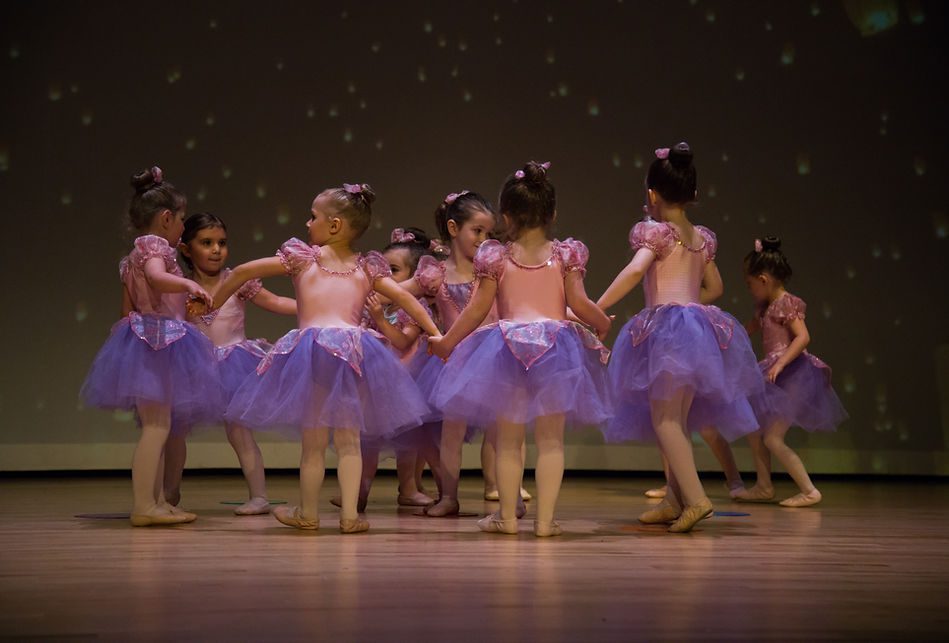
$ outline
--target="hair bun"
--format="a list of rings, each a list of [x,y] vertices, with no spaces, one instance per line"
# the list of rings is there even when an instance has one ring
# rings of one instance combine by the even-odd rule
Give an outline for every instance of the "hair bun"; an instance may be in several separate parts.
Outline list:
[[[780,251],[781,243],[781,238],[774,236],[770,236],[762,239],[761,243],[763,251]]]
[[[693,159],[693,154],[688,142],[680,142],[671,148],[669,152],[668,159],[671,165],[677,169],[683,170],[691,166]]]
[[[550,166],[549,162],[541,163],[534,161],[530,161],[522,169],[524,182],[536,186],[543,185],[547,180],[547,172]]]
[[[137,193],[144,193],[162,183],[163,179],[162,175],[162,171],[157,165],[137,173],[132,176],[130,182],[131,186],[135,189]]]

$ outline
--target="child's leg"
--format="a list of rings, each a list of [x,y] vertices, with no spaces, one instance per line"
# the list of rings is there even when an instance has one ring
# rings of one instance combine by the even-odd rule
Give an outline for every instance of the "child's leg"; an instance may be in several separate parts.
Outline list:
[[[180,487],[187,456],[187,448],[185,436],[182,432],[178,434],[170,434],[165,444],[163,458],[163,473],[161,485],[164,499],[171,505],[178,505],[180,501]]]
[[[163,478],[162,461],[164,447],[170,432],[170,408],[166,405],[149,402],[141,402],[136,405],[141,427],[141,434],[133,455],[132,468],[133,502],[130,520],[134,526],[145,526],[153,524],[170,524],[189,521],[187,516],[174,514],[168,509],[158,504],[161,493],[161,482]]]
[[[441,462],[442,493],[438,502],[426,509],[426,515],[436,517],[455,515],[459,514],[458,489],[460,474],[463,442],[467,427],[463,421],[444,420],[442,426],[439,457]]]
[[[536,522],[538,526],[545,527],[553,525],[555,508],[562,482],[564,471],[564,414],[558,414],[537,418],[535,426],[535,441],[537,448],[537,463],[535,471],[535,477],[537,488],[537,507]]]
[[[498,423],[496,442],[497,470],[497,477],[500,505],[499,518],[505,521],[516,519],[517,509],[520,498],[520,490],[523,472],[522,448],[525,438],[525,425],[513,423],[502,420]]]
[[[227,438],[236,454],[248,487],[249,501],[238,507],[234,510],[237,515],[251,515],[269,512],[270,507],[267,497],[264,466],[261,452],[251,432],[247,427],[230,423],[225,424]]]
[[[304,429],[302,433],[300,475],[301,504],[300,509],[301,516],[306,520],[318,522],[319,518],[318,509],[320,491],[325,477],[325,454],[329,441],[329,429],[325,427]],[[358,489],[358,477],[356,486]]]
[[[427,506],[432,503],[432,499],[419,491],[416,481],[416,466],[418,459],[418,451],[414,449],[398,451],[396,455],[396,464],[399,483],[398,490],[398,504],[404,506]]]
[[[422,493],[425,493],[422,480],[427,461],[422,455],[422,449],[419,449],[416,459],[416,463],[414,475],[415,483],[417,490]]]
[[[360,435],[358,429],[334,429],[333,440],[338,459],[337,472],[341,493],[340,530],[344,533],[353,533],[365,531],[369,528],[369,524],[366,520],[359,518],[357,505],[362,469],[362,455],[360,447]]]
[[[439,499],[443,493],[443,485],[442,478],[443,474],[439,451],[439,447],[432,440],[424,439],[419,447],[417,463],[424,469],[424,464],[427,463],[430,469],[438,491]],[[423,491],[420,485],[418,490]]]
[[[711,426],[701,428],[700,433],[703,439],[709,447],[722,468],[723,472],[726,477],[726,485],[730,491],[734,489],[743,488],[743,483],[732,451],[728,443],[717,430],[717,429]]]
[[[764,442],[762,432],[760,429],[747,436],[749,444],[753,454],[756,471],[756,483],[751,489],[736,490],[732,495],[735,499],[747,501],[770,501],[774,496],[774,489],[771,474],[771,454]]]
[[[784,506],[796,507],[813,505],[820,501],[821,495],[812,482],[800,458],[785,442],[785,436],[789,427],[786,423],[776,422],[765,429],[764,440],[766,448],[777,457],[802,492],[780,503]]]
[[[481,464],[484,483],[484,497],[488,500],[495,500],[497,495],[498,489],[496,467],[497,467],[496,440],[497,425],[492,425],[487,428],[484,433],[481,449]]]

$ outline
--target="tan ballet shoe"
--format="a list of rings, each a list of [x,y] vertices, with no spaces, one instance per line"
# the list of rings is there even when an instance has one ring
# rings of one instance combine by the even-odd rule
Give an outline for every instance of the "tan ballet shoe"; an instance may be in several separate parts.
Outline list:
[[[665,501],[653,509],[643,512],[637,519],[644,524],[657,524],[672,523],[679,517],[681,512],[676,508]]]
[[[532,496],[525,488],[521,487],[520,490],[520,494],[521,500],[525,501],[523,502],[528,502],[532,500]]]
[[[349,534],[365,532],[369,530],[370,526],[369,522],[362,518],[358,518],[352,519],[340,519],[339,524],[339,531],[344,534]]]
[[[663,486],[658,488],[650,489],[644,492],[645,497],[661,499],[666,497],[667,493],[667,486]]]
[[[822,495],[816,488],[812,491],[807,493],[801,493],[781,501],[778,505],[786,507],[805,507],[814,505],[818,503],[822,500]]]
[[[479,520],[477,524],[480,530],[487,533],[518,534],[517,519],[501,520],[498,513],[493,513]]]
[[[427,506],[424,510],[425,515],[431,517],[442,517],[455,516],[460,513],[460,505],[457,499],[449,497],[442,497],[439,501],[434,504]]]
[[[234,514],[239,516],[260,515],[266,514],[271,512],[271,506],[267,498],[261,497],[254,497],[234,509]]]
[[[397,498],[397,503],[399,506],[420,507],[426,507],[435,503],[434,499],[426,495],[419,492],[410,496],[399,495]]]
[[[483,497],[485,501],[489,501],[494,502],[499,501],[499,491],[496,489],[489,491],[485,491],[484,495]]]
[[[556,521],[551,521],[548,523],[542,523],[535,520],[534,523],[534,535],[537,537],[552,537],[562,535],[563,530],[560,524]]]
[[[697,504],[687,506],[676,521],[671,524],[668,531],[674,533],[685,533],[691,530],[699,521],[710,516],[713,512],[713,506],[708,498],[705,498]]]
[[[131,525],[135,527],[158,526],[166,525],[183,524],[190,522],[196,519],[196,515],[186,512],[175,513],[157,508],[145,514],[131,514],[129,518]]]
[[[276,520],[285,525],[304,530],[317,530],[319,527],[319,519],[314,520],[303,517],[301,507],[293,506],[279,506],[272,509],[272,514]]]
[[[764,503],[771,502],[774,498],[774,487],[761,487],[756,485],[750,488],[741,488],[730,491],[729,495],[733,499],[740,502],[755,502]]]

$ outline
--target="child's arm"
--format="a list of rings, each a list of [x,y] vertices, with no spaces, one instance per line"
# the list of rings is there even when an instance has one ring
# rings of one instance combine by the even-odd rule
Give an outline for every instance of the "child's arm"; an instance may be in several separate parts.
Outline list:
[[[788,348],[778,359],[768,372],[767,376],[770,382],[774,382],[786,366],[803,353],[809,343],[810,337],[805,323],[802,318],[795,318],[790,320],[788,324],[791,332],[795,336]]]
[[[619,301],[635,287],[639,284],[649,267],[656,258],[656,254],[648,248],[642,247],[635,254],[631,261],[617,276],[596,303],[604,312]]]
[[[401,308],[418,323],[421,329],[433,337],[439,337],[440,333],[429,315],[424,308],[408,290],[402,288],[390,277],[379,277],[372,282],[374,290],[391,300],[395,305]]]
[[[297,304],[295,299],[278,295],[262,287],[257,295],[250,299],[254,304],[267,311],[279,314],[288,315],[297,315]]]
[[[745,327],[746,331],[750,336],[760,331],[761,327],[760,320],[757,315],[756,315],[745,323]]]
[[[218,290],[214,302],[214,308],[219,308],[231,296],[238,291],[245,282],[251,279],[286,275],[286,269],[280,258],[275,256],[255,260],[239,265],[232,270],[230,274]]]
[[[127,317],[134,309],[131,299],[131,297],[127,287],[123,283],[122,290],[122,318]]]
[[[443,338],[430,338],[429,342],[433,353],[443,359],[447,359],[458,343],[473,331],[478,328],[490,311],[495,299],[497,288],[497,281],[492,278],[481,278],[470,300],[460,315]]]
[[[710,304],[720,298],[724,292],[723,282],[719,271],[714,261],[709,261],[706,265],[703,277],[700,296],[700,303],[704,305]]]
[[[584,323],[593,327],[601,341],[605,338],[609,331],[612,321],[601,308],[588,297],[585,291],[582,272],[578,271],[572,271],[567,273],[564,281],[566,301],[569,308]]]
[[[378,298],[377,294],[372,292],[367,299],[366,306],[377,328],[393,347],[400,351],[404,351],[410,348],[420,334],[421,329],[413,324],[408,324],[404,329],[400,329],[388,321],[384,313],[383,307]]]
[[[187,292],[194,298],[204,301],[208,306],[212,305],[212,299],[205,289],[193,281],[167,272],[165,265],[165,260],[161,257],[152,257],[145,262],[144,273],[149,286],[162,293],[180,293]]]
[[[399,287],[412,295],[415,299],[426,295],[418,282],[414,277],[401,282],[397,282]]]

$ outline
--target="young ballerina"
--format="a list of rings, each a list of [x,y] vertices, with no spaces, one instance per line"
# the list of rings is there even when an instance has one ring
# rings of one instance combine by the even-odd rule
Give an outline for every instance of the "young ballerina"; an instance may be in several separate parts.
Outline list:
[[[429,398],[437,408],[461,415],[476,425],[497,423],[497,471],[500,511],[479,521],[479,528],[490,533],[517,534],[517,507],[524,466],[522,456],[527,425],[533,425],[538,453],[536,469],[537,513],[533,532],[539,537],[559,535],[563,531],[553,516],[564,472],[564,423],[577,427],[604,423],[611,414],[605,365],[609,353],[599,339],[578,323],[567,320],[567,306],[603,338],[612,322],[587,296],[582,284],[589,252],[580,241],[550,239],[549,230],[556,216],[555,189],[546,176],[549,165],[530,162],[507,178],[498,201],[511,241],[505,244],[492,240],[482,243],[473,262],[479,284],[467,306],[443,338],[433,338],[429,341],[437,355],[449,358]],[[500,320],[473,333],[496,302]]]
[[[233,397],[226,415],[227,420],[254,428],[287,427],[302,439],[300,474],[301,506],[275,508],[272,513],[281,523],[301,529],[319,528],[318,502],[325,471],[325,452],[331,437],[338,457],[337,473],[341,492],[340,531],[349,534],[368,530],[369,523],[358,516],[357,503],[362,468],[360,443],[386,439],[421,424],[428,407],[406,369],[380,340],[360,325],[363,306],[373,289],[403,308],[429,335],[438,336],[438,330],[420,303],[392,280],[388,262],[377,252],[355,253],[351,245],[369,228],[374,194],[367,184],[346,185],[322,191],[312,203],[308,227],[310,244],[292,238],[281,246],[276,257],[260,259],[238,266],[218,289],[217,301],[224,301],[249,279],[289,274],[296,292],[298,328],[280,338],[258,367],[256,376],[248,378]]]
[[[473,268],[473,259],[479,247],[493,231],[496,221],[493,206],[482,196],[467,189],[446,196],[435,212],[435,220],[439,233],[450,242],[450,254],[446,260],[440,261],[433,257],[422,257],[413,279],[403,282],[402,286],[417,297],[425,296],[433,299],[438,319],[443,330],[449,329],[470,300],[477,284]],[[441,422],[440,449],[442,491],[438,501],[425,510],[426,515],[433,517],[457,516],[460,511],[458,493],[463,443],[472,439],[477,429],[448,409],[444,414],[437,410],[429,414],[427,422]],[[485,488],[484,498],[488,500],[497,500],[496,463],[492,435],[494,426],[487,426],[482,444],[481,459]],[[416,378],[423,395],[429,396],[444,364],[439,358],[425,362]],[[496,310],[492,308],[483,323],[490,324],[497,320]],[[522,498],[529,499],[529,494],[522,488]]]
[[[396,355],[413,376],[417,377],[427,360],[439,358],[427,354],[427,339],[419,326],[404,310],[396,308],[384,298],[373,293],[368,297],[364,318],[364,325],[381,333],[389,343]],[[431,439],[427,424],[402,435],[394,445],[399,485],[397,502],[401,506],[427,507],[435,501],[419,489],[420,470],[417,464],[429,464],[438,483],[439,458],[437,444]],[[389,264],[393,281],[400,284],[412,278],[422,257],[432,256],[433,250],[441,246],[435,241],[429,239],[425,232],[417,228],[398,228],[392,231],[390,242],[381,252]],[[363,475],[358,505],[364,509],[378,467],[379,449],[371,447],[363,447]],[[424,301],[420,300],[427,312],[431,313]]]
[[[680,143],[672,149],[658,149],[646,178],[648,206],[654,216],[634,225],[629,239],[635,254],[597,303],[607,310],[643,280],[647,306],[623,327],[615,344],[609,370],[617,411],[605,434],[607,440],[656,440],[669,465],[667,496],[658,507],[639,516],[643,523],[671,523],[670,532],[686,532],[713,511],[697,474],[688,431],[710,426],[721,427],[729,440],[754,431],[758,424],[748,398],[763,389],[749,338],[735,318],[708,304],[723,292],[721,277],[714,262],[717,245],[716,236],[707,228],[691,224],[685,210],[696,198],[696,172],[688,144]]]
[[[214,343],[220,381],[226,405],[247,376],[253,372],[271,347],[265,340],[248,340],[245,333],[245,306],[249,301],[265,310],[284,315],[296,315],[296,302],[292,299],[278,296],[262,287],[260,280],[254,279],[247,282],[211,316],[187,318]],[[190,270],[190,277],[213,296],[231,271],[225,267],[229,252],[227,229],[222,219],[210,213],[198,213],[190,216],[184,223],[184,229],[178,249],[184,262]],[[270,505],[267,497],[263,459],[259,448],[249,428],[225,421],[226,436],[237,456],[248,487],[249,500],[233,510],[236,515],[255,515],[269,513]],[[172,432],[166,445],[164,484],[165,496],[172,505],[178,505],[182,474],[187,455],[186,430]],[[192,418],[174,416],[173,424],[188,428],[193,422]],[[217,422],[223,422],[224,407]]]
[[[791,266],[781,250],[781,241],[774,236],[755,241],[755,249],[745,257],[745,277],[749,290],[757,305],[757,313],[748,326],[750,334],[761,330],[765,357],[759,364],[761,372],[768,382],[765,402],[759,412],[762,429],[748,436],[755,459],[757,475],[756,485],[735,495],[737,499],[749,501],[769,501],[775,496],[771,477],[771,454],[775,455],[800,489],[800,493],[778,503],[787,507],[803,507],[817,504],[823,497],[811,480],[800,458],[783,440],[790,426],[799,426],[808,431],[831,431],[849,417],[831,385],[831,370],[826,364],[806,350],[810,337],[805,321],[806,303],[785,289],[792,273]]]
[[[211,297],[201,285],[184,277],[176,261],[175,247],[181,237],[186,204],[185,195],[163,179],[161,168],[153,167],[133,176],[131,182],[135,191],[129,206],[129,221],[138,234],[132,252],[120,262],[119,273],[122,284],[122,319],[113,326],[109,337],[95,358],[81,391],[81,397],[87,406],[135,411],[141,431],[132,460],[133,505],[129,519],[133,526],[164,525],[194,521],[196,515],[168,505],[162,494],[163,450],[171,429],[171,415],[187,415],[198,421],[212,421],[223,410],[212,343],[200,331],[185,321],[185,297],[189,295],[211,305]]]

